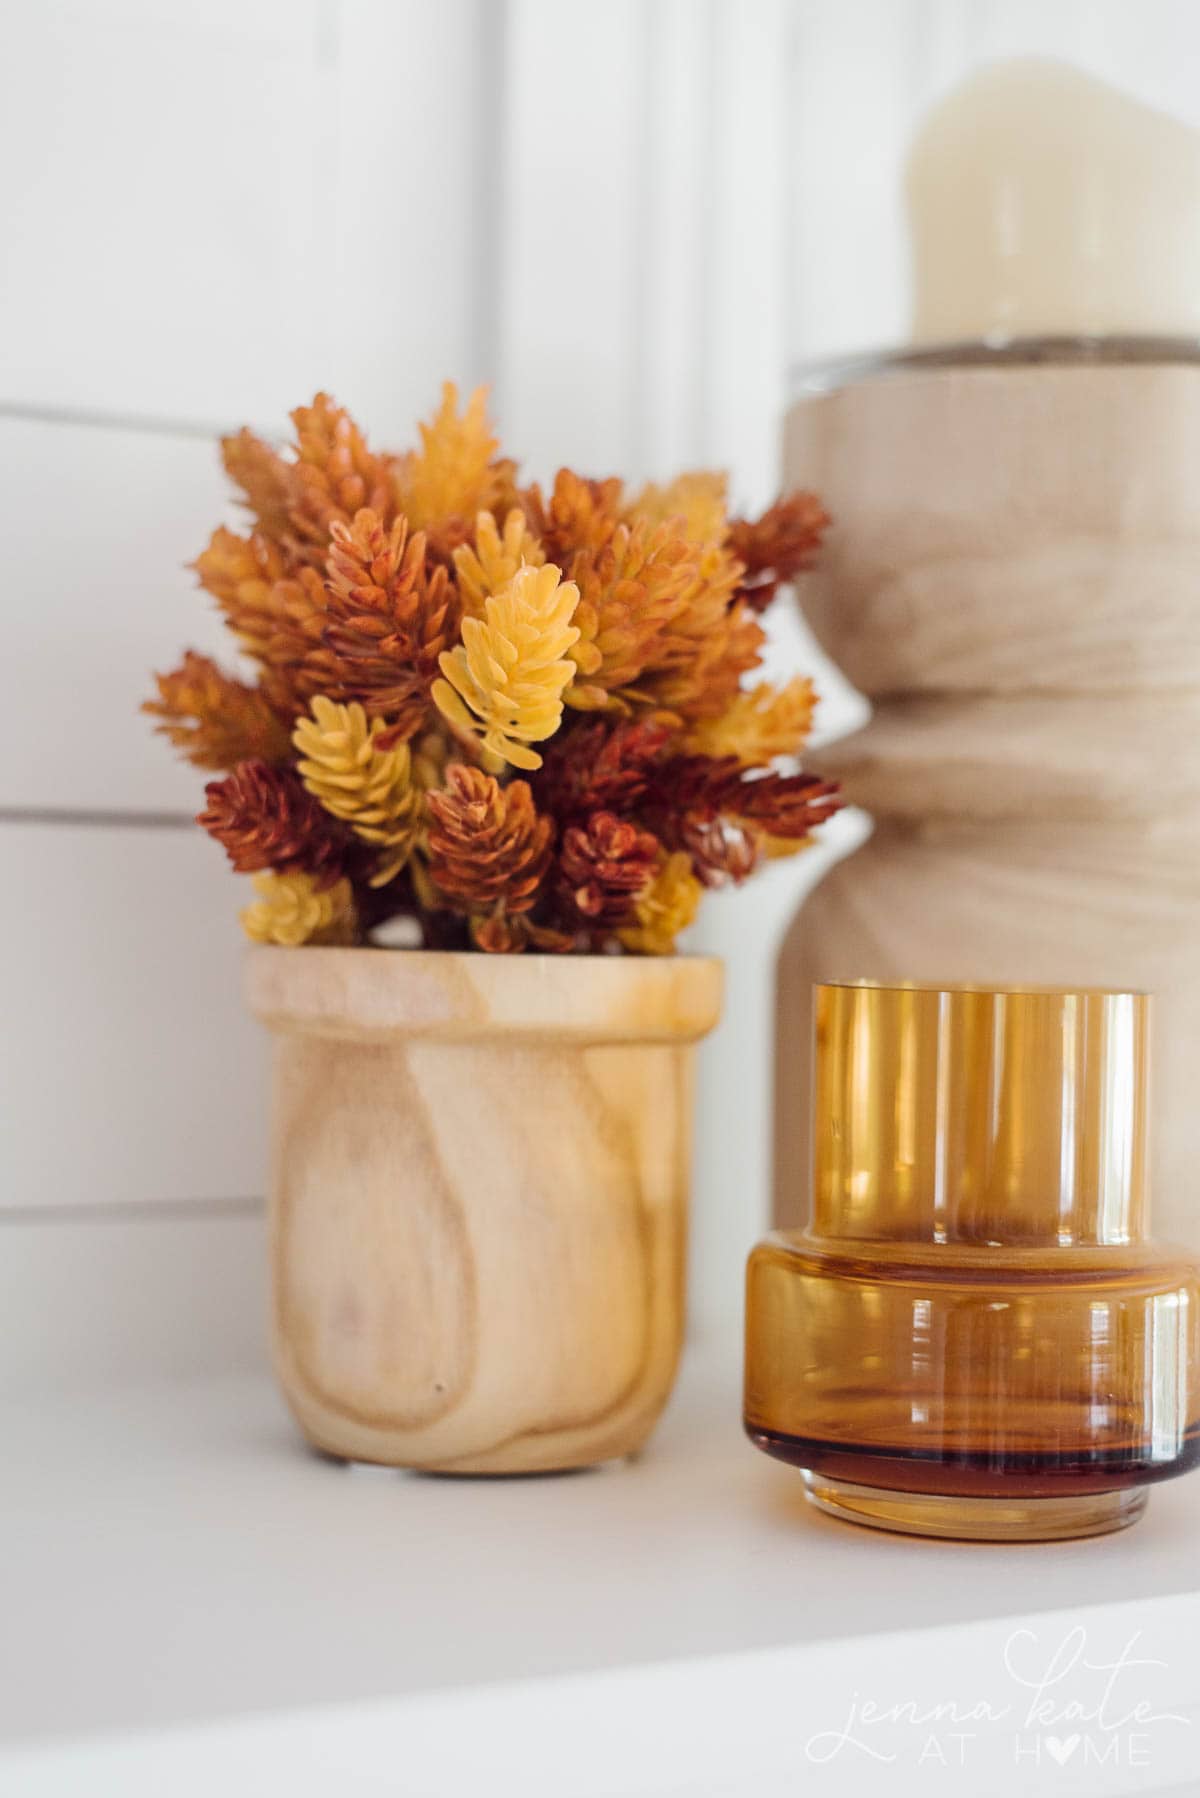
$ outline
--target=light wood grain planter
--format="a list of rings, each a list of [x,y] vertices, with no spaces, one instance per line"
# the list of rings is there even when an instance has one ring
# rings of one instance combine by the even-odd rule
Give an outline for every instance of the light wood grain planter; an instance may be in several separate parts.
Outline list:
[[[631,1453],[644,1443],[671,1391],[682,1335],[694,1045],[718,1019],[721,965],[706,959],[510,957],[370,949],[256,948],[247,958],[250,1005],[276,1035],[271,1216],[274,1357],[284,1392],[307,1438],[333,1455],[437,1471],[496,1473],[572,1468]]]
[[[874,835],[811,894],[782,952],[779,1014],[778,1215],[793,1220],[803,1211],[809,1156],[806,1102],[812,982],[857,977],[1146,989],[1154,991],[1154,1214],[1156,1233],[1200,1248],[1196,1168],[1200,1153],[1200,457],[1200,365],[1165,360],[1157,363],[938,368],[868,380],[795,404],[789,419],[787,477],[820,490],[836,520],[822,569],[805,587],[803,606],[819,640],[874,704],[869,725],[811,759],[876,819]]]

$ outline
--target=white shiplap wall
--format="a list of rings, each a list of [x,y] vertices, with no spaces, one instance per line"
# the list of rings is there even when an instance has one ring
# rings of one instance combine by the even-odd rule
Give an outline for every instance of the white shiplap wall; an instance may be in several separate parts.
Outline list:
[[[566,462],[637,478],[700,463],[728,464],[739,503],[772,497],[789,356],[897,335],[903,318],[903,253],[893,201],[898,150],[923,100],[980,54],[1076,46],[1087,61],[1128,60],[1151,12],[1184,72],[1198,34],[1169,3],[1039,6],[966,0],[293,0],[44,0],[5,10],[0,28],[0,438],[6,530],[4,705],[0,709],[0,991],[0,1309],[25,1359],[61,1373],[137,1353],[187,1367],[219,1340],[232,1355],[256,1352],[266,1049],[239,1004],[237,884],[189,820],[202,783],[152,740],[136,709],[151,669],[219,636],[185,569],[224,505],[213,434],[243,420],[278,433],[289,407],[326,385],[382,440],[404,441],[446,377],[489,382],[505,440],[536,474]],[[736,1306],[743,1249],[765,1220],[769,1177],[771,971],[776,937],[818,864],[774,868],[754,892],[713,900],[699,937],[730,959],[729,1015],[703,1062],[694,1287],[702,1314]],[[782,613],[775,657],[787,669],[812,652]],[[850,716],[844,696],[826,706],[826,730]]]
[[[244,419],[278,433],[288,407],[328,384],[386,435],[408,429],[446,371],[469,383],[486,375],[494,185],[487,151],[499,127],[500,12],[476,0],[168,0],[46,0],[4,13],[0,79],[0,223],[7,259],[0,313],[0,443],[10,559],[3,600],[7,654],[0,763],[0,958],[5,1006],[0,1068],[0,1306],[23,1373],[141,1358],[184,1368],[215,1353],[258,1353],[266,1048],[240,1005],[236,882],[191,824],[202,782],[153,741],[137,709],[153,666],[171,666],[184,642],[214,648],[222,635],[184,567],[227,505],[213,434]]]

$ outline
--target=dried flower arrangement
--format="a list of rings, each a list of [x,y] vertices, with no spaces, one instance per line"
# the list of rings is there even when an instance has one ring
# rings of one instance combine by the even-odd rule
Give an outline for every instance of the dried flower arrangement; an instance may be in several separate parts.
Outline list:
[[[415,451],[399,456],[371,451],[353,420],[324,393],[294,412],[295,452],[284,457],[246,430],[223,441],[223,461],[251,516],[248,535],[220,527],[194,566],[258,676],[251,687],[190,651],[144,708],[191,763],[226,775],[210,784],[200,822],[224,847],[235,870],[253,875],[257,899],[241,915],[251,939],[282,944],[358,942],[390,918],[415,918],[429,947],[664,954],[693,917],[703,888],[745,880],[762,858],[799,850],[839,804],[833,786],[784,763],[803,748],[815,701],[810,681],[742,686],[765,642],[759,618],[781,584],[810,562],[828,520],[817,499],[802,493],[779,500],[757,521],[727,518],[724,478],[699,472],[628,497],[619,479],[590,480],[561,469],[550,492],[518,482],[515,463],[499,455],[479,390],[461,411],[451,384]]]

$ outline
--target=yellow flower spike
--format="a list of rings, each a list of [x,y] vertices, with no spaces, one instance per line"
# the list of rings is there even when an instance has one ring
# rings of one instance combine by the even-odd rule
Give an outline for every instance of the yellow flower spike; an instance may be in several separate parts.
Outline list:
[[[816,839],[811,835],[800,838],[787,838],[765,835],[760,838],[760,846],[763,857],[769,861],[786,859],[815,846]]]
[[[721,543],[727,532],[727,478],[719,472],[696,471],[680,475],[664,487],[650,482],[636,497],[629,508],[630,516],[644,518],[655,526],[674,518],[683,518],[687,541],[696,546]]]
[[[540,543],[530,531],[524,513],[514,507],[506,517],[502,535],[491,512],[482,511],[477,515],[475,546],[463,545],[456,549],[453,556],[458,586],[467,615],[483,617],[486,598],[500,592],[523,565],[542,566],[546,557]]]
[[[442,785],[446,766],[450,757],[452,745],[440,728],[434,728],[411,740],[410,752],[413,783],[422,795]]]
[[[311,716],[299,718],[292,737],[300,758],[297,767],[306,787],[332,815],[349,824],[362,840],[380,849],[379,864],[369,884],[380,887],[395,877],[410,856],[420,826],[421,796],[413,777],[411,753],[406,743],[386,750],[377,741],[386,728],[379,719],[369,723],[360,704],[340,705],[321,695],[312,700]]]
[[[719,716],[701,721],[689,734],[688,747],[692,752],[715,757],[734,756],[746,766],[761,766],[781,756],[798,756],[808,736],[816,703],[815,691],[811,679],[801,676],[778,688],[764,681],[737,693],[728,709]]]
[[[683,851],[669,856],[661,866],[648,889],[638,900],[636,906],[638,925],[617,932],[622,945],[633,952],[647,954],[669,954],[674,952],[676,937],[694,921],[703,891],[702,885],[693,872],[690,857]]]
[[[633,501],[628,515],[655,523],[672,520],[683,533],[695,559],[695,574],[686,591],[686,602],[652,666],[653,679],[644,684],[648,702],[686,716],[713,716],[727,710],[744,672],[759,662],[762,632],[746,607],[733,604],[745,570],[730,548],[725,476],[717,472],[697,471],[679,477],[665,486],[648,485]]]
[[[432,684],[432,699],[454,729],[480,738],[487,753],[521,769],[537,769],[542,758],[527,745],[552,737],[562,720],[563,696],[576,671],[569,654],[580,633],[570,622],[580,598],[575,583],[562,581],[557,566],[521,566],[501,591],[485,598],[485,619],[464,619],[461,645],[439,657],[444,678]]]
[[[325,944],[348,943],[353,937],[354,909],[351,885],[344,877],[326,889],[318,890],[313,876],[301,872],[282,874],[267,872],[254,876],[253,885],[260,898],[239,914],[245,933],[253,942],[295,947],[307,943]]]
[[[443,384],[441,407],[429,423],[420,425],[421,449],[406,457],[399,473],[400,506],[413,529],[426,530],[451,517],[472,517],[493,498],[498,480],[492,462],[499,443],[492,433],[486,414],[486,389],[474,390],[461,417],[458,411],[458,391],[453,382]]]

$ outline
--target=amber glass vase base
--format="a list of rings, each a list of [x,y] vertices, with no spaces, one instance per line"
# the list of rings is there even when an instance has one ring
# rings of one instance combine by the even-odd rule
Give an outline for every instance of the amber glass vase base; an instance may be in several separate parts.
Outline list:
[[[1094,1536],[1122,1529],[1136,1522],[1145,1509],[1148,1493],[1146,1487],[1127,1487],[1116,1491],[1049,1497],[973,1497],[903,1492],[868,1486],[802,1470],[808,1501],[828,1515],[869,1527],[919,1536],[999,1542],[1035,1542]]]

